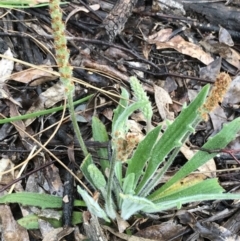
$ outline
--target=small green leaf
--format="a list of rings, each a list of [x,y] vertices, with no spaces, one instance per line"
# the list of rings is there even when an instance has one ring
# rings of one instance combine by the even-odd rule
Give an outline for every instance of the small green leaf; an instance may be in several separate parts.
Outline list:
[[[155,206],[155,204],[148,200],[148,199],[140,197],[127,194],[127,195],[120,193],[120,196],[123,200],[121,208],[121,217],[125,220],[126,220],[132,216],[132,215],[141,210],[144,208],[149,208],[153,209]]]
[[[93,198],[84,190],[79,186],[77,186],[77,189],[79,193],[82,197],[85,202],[90,213],[100,218],[103,218],[105,221],[110,222],[110,221],[105,212]]]
[[[122,90],[121,97],[119,103],[117,107],[114,111],[114,114],[112,122],[112,127],[116,125],[116,121],[117,121],[119,117],[128,105],[129,101],[129,94],[126,89],[121,87],[121,92]]]
[[[95,187],[93,181],[91,178],[90,174],[88,170],[88,166],[94,163],[93,162],[91,155],[87,155],[89,156],[86,156],[81,165],[80,168],[84,176],[94,189]]]
[[[75,199],[74,202],[74,207],[86,207],[86,206],[85,202],[81,200]]]
[[[123,193],[125,194],[129,194],[133,195],[134,193],[134,186],[135,174],[133,173],[131,173],[127,175],[124,180],[123,187]]]
[[[22,218],[17,221],[20,225],[28,230],[37,229],[39,228],[39,224],[38,221],[39,219],[37,215],[35,214],[30,214]]]
[[[92,127],[93,137],[94,141],[104,142],[108,142],[109,140],[105,125],[103,125],[103,124],[97,117],[93,116],[92,121]],[[100,163],[103,171],[104,173],[106,168],[109,168],[108,153],[108,152],[107,148],[99,148],[99,149],[97,152],[100,159]]]
[[[0,197],[0,202],[1,204],[12,203],[18,203],[23,205],[24,206],[35,206],[43,208],[43,209],[48,208],[58,208],[62,207],[62,198],[56,196],[52,196],[47,194],[42,194],[26,192],[20,192],[22,193],[18,193],[8,194],[4,196]]]
[[[62,206],[62,198],[60,197],[50,195],[46,194],[33,193],[29,192],[20,192],[22,193],[17,193],[7,194],[1,197],[0,198],[0,204],[15,203],[22,204],[20,205],[27,206],[34,206],[44,208],[42,209],[49,208],[61,208]],[[83,207],[87,205],[83,202],[84,201],[79,200],[75,200],[74,202],[74,206],[81,206]]]
[[[134,188],[135,188],[138,182],[140,177],[143,175],[143,171],[150,156],[153,148],[161,130],[161,126],[156,126],[153,130],[149,132],[145,138],[138,144],[137,148],[132,157],[128,162],[128,166],[126,176],[127,176],[131,173],[135,174]]]
[[[88,167],[88,171],[95,187],[95,188],[100,190],[105,188],[106,184],[105,178],[104,177],[100,170],[94,165],[96,164],[90,164]]]
[[[62,226],[62,221],[60,220],[55,219],[51,218],[42,218],[44,217],[39,218],[36,214],[30,214],[22,218],[17,221],[20,225],[28,230],[37,229],[39,229],[39,224],[38,220],[41,219],[42,219],[48,222],[55,228],[63,227]],[[72,224],[75,225],[82,223],[82,214],[83,213],[74,211],[73,214],[72,220]],[[60,212],[61,214],[63,213],[61,212]]]
[[[122,115],[119,115],[112,127],[112,131],[113,135],[114,135],[116,131],[122,132],[126,132],[128,128],[127,127],[126,125],[128,117],[135,111],[140,108],[147,103],[145,102],[140,101],[135,103],[134,103],[125,108],[121,114]]]

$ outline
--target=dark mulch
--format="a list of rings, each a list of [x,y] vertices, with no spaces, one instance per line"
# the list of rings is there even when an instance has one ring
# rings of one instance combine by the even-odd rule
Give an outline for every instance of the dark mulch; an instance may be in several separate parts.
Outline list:
[[[235,0],[227,7],[222,3],[190,3],[185,3],[186,15],[182,14],[181,10],[164,10],[157,6],[157,1],[139,0],[123,31],[110,43],[107,34],[102,33],[102,23],[113,6],[113,1],[88,0],[90,1],[71,1],[66,5],[62,5],[64,16],[63,22],[67,20],[66,29],[70,59],[76,83],[75,101],[93,93],[92,98],[84,105],[75,106],[79,112],[78,119],[84,139],[97,164],[98,161],[96,150],[101,147],[107,147],[109,143],[97,143],[92,140],[91,119],[93,115],[98,116],[110,132],[113,112],[117,105],[121,85],[130,90],[128,80],[133,74],[141,81],[149,96],[154,110],[153,125],[155,126],[166,119],[178,117],[184,102],[189,103],[206,83],[213,83],[219,72],[227,71],[234,80],[238,77],[239,61],[239,25],[231,24],[230,14],[210,19],[207,10],[208,5],[212,15],[219,10],[238,12],[240,6]],[[8,117],[58,106],[63,103],[64,96],[56,85],[58,79],[55,73],[33,72],[35,66],[41,67],[48,66],[49,71],[57,71],[55,59],[52,33],[48,7],[15,10],[1,9],[0,27],[0,53],[4,54],[9,47],[14,58],[25,62],[15,62],[11,77],[2,82],[0,115]],[[154,240],[240,240],[238,234],[240,230],[239,213],[239,204],[235,201],[213,201],[187,204],[180,210],[172,210],[152,215],[140,215],[129,220],[131,234],[136,235],[135,240],[142,240],[138,237]],[[50,154],[43,150],[29,161],[21,175],[21,180],[15,187],[15,191],[45,192],[53,195],[78,197],[74,181],[66,170]],[[56,133],[45,147],[66,165],[88,185],[78,170],[83,159],[83,155],[75,138],[72,126],[66,110],[65,119]],[[7,166],[21,164],[29,155],[36,143],[19,129],[8,123],[0,125],[0,153]],[[210,136],[216,134],[224,123],[239,116],[238,93],[219,103],[219,109],[212,114],[207,122],[202,122],[190,139],[191,145],[201,147]],[[237,191],[239,186],[238,163],[227,152],[219,154],[203,172],[209,171],[219,178],[221,185],[228,191]],[[30,122],[20,121],[16,123],[31,136],[43,144],[50,138],[62,114],[61,110],[53,114],[41,116]],[[41,222],[41,228],[26,233],[21,229],[12,229],[15,235],[7,233],[8,237],[2,236],[2,240],[22,240],[24,236],[28,240],[45,240],[48,230]],[[6,235],[7,223],[18,219],[24,215],[34,212],[32,209],[11,204],[9,210],[0,211],[1,220],[5,223],[2,228],[2,235]],[[177,36],[181,36],[188,53],[159,44],[155,42],[150,43],[150,36],[160,32],[159,38],[163,37],[162,29],[171,29],[171,31],[164,43],[169,43]],[[131,240],[124,234],[118,233],[117,224],[110,227],[101,226],[109,240]],[[16,177],[19,168],[1,177],[2,194],[6,192]],[[234,44],[230,46],[219,42],[219,23],[232,36]],[[166,175],[172,176],[187,160],[181,152]],[[201,47],[200,40],[215,50],[204,46],[203,53],[214,61],[213,65],[206,59],[199,61],[201,53],[186,44],[191,43]],[[69,235],[67,240],[83,240],[84,236],[83,224],[78,224],[74,234]],[[156,86],[161,87],[172,98],[172,103],[160,102]],[[72,207],[64,206],[64,225],[71,226],[70,216]],[[144,135],[145,124],[138,114],[131,117],[135,124],[140,127]],[[238,138],[227,149],[239,149]],[[160,114],[158,105],[165,105],[167,111]],[[205,17],[199,9],[205,9]],[[235,156],[238,160],[239,155],[236,151]],[[234,50],[234,54],[230,52],[230,48]]]

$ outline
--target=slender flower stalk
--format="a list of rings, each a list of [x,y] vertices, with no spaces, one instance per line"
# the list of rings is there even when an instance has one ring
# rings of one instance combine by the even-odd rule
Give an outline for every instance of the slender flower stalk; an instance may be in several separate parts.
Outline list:
[[[52,19],[51,23],[53,32],[55,48],[56,52],[56,58],[59,69],[60,76],[60,80],[65,88],[65,95],[68,101],[69,109],[70,114],[73,125],[74,130],[80,145],[85,157],[88,155],[88,151],[82,137],[77,121],[74,109],[73,100],[74,91],[75,87],[73,82],[71,78],[72,78],[72,68],[69,63],[69,52],[67,48],[67,42],[65,34],[65,25],[62,21],[62,12],[59,6],[60,4],[60,0],[50,0],[49,4],[50,14]]]

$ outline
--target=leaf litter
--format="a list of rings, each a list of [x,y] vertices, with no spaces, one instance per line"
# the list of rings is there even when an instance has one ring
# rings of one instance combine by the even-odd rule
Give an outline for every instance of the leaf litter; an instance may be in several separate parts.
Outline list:
[[[75,94],[76,99],[88,93],[96,94],[91,103],[82,109],[79,105],[76,109],[87,113],[79,114],[79,121],[85,140],[91,143],[92,139],[90,122],[93,115],[99,116],[109,130],[118,98],[110,95],[114,92],[103,92],[104,88],[113,89],[115,93],[120,93],[120,85],[129,88],[128,78],[134,74],[141,80],[152,102],[154,114],[153,121],[154,126],[165,120],[174,120],[181,110],[183,103],[191,101],[206,82],[213,83],[220,72],[228,72],[232,78],[232,83],[224,99],[217,109],[210,114],[208,122],[209,129],[199,128],[191,138],[193,143],[204,143],[209,136],[216,134],[222,127],[226,123],[239,115],[239,49],[226,26],[220,26],[218,32],[214,31],[214,36],[208,32],[200,33],[199,29],[189,28],[185,19],[181,21],[181,17],[185,13],[184,6],[174,1],[160,1],[157,14],[170,13],[180,18],[178,22],[170,18],[156,18],[144,15],[141,19],[137,8],[122,33],[122,40],[116,41],[109,47],[104,45],[104,40],[96,45],[92,42],[82,41],[81,37],[90,40],[94,40],[96,30],[103,12],[106,17],[106,9],[110,10],[113,4],[103,1],[91,1],[91,5],[84,6],[70,1],[69,5],[63,6],[71,55],[73,70],[80,67],[86,71],[80,78],[84,84],[76,83],[77,90]],[[51,39],[51,28],[43,13],[46,9],[26,9],[26,13],[16,13],[17,18],[26,19],[26,23],[22,22],[26,32],[33,40],[22,36],[22,30],[11,23],[5,27],[6,37],[9,32],[8,41],[4,38],[8,48],[3,55],[30,63],[41,67],[41,70],[34,67],[30,68],[19,63],[23,71],[18,71],[17,64],[8,58],[3,57],[0,63],[1,101],[1,114],[6,117],[11,117],[46,109],[63,104],[64,94],[64,89],[58,82],[57,75],[51,73],[55,70],[53,45]],[[224,239],[238,240],[237,231],[231,231],[222,220],[219,209],[210,203],[198,204],[193,203],[185,208],[192,214],[185,213],[185,222],[178,222],[175,217],[176,210],[171,210],[163,215],[135,218],[127,224],[119,224],[119,229],[122,233],[129,224],[133,240],[167,240],[181,234],[188,224],[192,228],[191,233],[213,240],[217,240],[217,231]],[[46,116],[15,122],[14,127],[10,128],[5,124],[0,126],[2,159],[0,161],[1,172],[9,170],[7,182],[11,182],[18,175],[19,169],[11,169],[26,160],[34,143],[26,137],[25,131],[44,144],[52,132],[49,120],[50,116]],[[40,193],[48,193],[62,197],[64,186],[62,176],[63,170],[58,164],[53,164],[41,170],[29,175],[15,186],[15,192],[24,191]],[[2,236],[7,240],[30,240],[28,231],[17,224],[14,212],[6,205],[0,205],[2,209],[0,216],[3,221]],[[190,182],[213,175],[218,177],[223,184],[227,182],[230,188],[235,188],[231,175],[227,175],[227,179],[217,171],[224,165],[234,171],[235,165],[222,163],[219,151],[220,158],[216,158],[207,164],[189,179],[183,181]],[[70,123],[67,118],[47,147],[61,159],[70,160],[69,146],[64,145],[59,136],[70,136],[74,141],[74,134]],[[74,230],[70,229],[65,233],[61,234],[63,228],[55,229],[40,218],[39,224],[40,240],[54,239],[58,236],[62,237]],[[132,132],[144,137],[146,124],[144,119],[137,111],[128,122]],[[176,161],[167,174],[169,179],[183,163],[187,161],[192,153],[191,144],[182,149]],[[54,161],[52,157],[42,151],[27,164],[26,171],[40,167],[46,162]],[[109,241],[117,237],[126,240],[130,240],[128,235],[119,233],[114,229],[106,228],[111,234]],[[76,166],[81,165],[82,155],[76,143],[74,151]],[[39,212],[27,207],[20,207],[22,217]],[[20,92],[29,95],[27,107],[20,102]],[[0,10],[7,15],[2,18],[7,21],[14,17],[5,9]],[[229,147],[236,151],[239,147],[237,138]],[[94,82],[88,82],[88,77],[93,71],[96,76]],[[230,222],[233,217],[230,212],[223,217]],[[203,222],[215,217],[214,221],[204,226]],[[44,67],[46,59],[50,61],[51,66]],[[90,146],[93,156],[97,154],[95,148]],[[60,117],[58,113],[51,114],[59,121]],[[56,218],[55,212],[49,212],[51,217]],[[36,94],[34,98],[29,94],[32,90]],[[11,32],[14,28],[18,41]],[[141,9],[146,9],[146,5],[140,3]],[[211,237],[206,231],[214,230]],[[6,174],[1,175],[3,182]],[[193,38],[188,38],[190,32]],[[3,189],[5,183],[1,183]],[[77,229],[82,225],[78,224]]]

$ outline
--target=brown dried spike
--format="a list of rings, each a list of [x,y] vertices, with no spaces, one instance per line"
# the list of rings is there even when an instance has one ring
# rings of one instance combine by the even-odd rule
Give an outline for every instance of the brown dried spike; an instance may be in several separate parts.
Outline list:
[[[219,102],[222,102],[223,98],[227,91],[231,82],[231,77],[226,73],[223,72],[218,75],[218,76],[210,93],[210,94],[205,103],[200,109],[200,112],[202,117],[206,122],[208,119],[208,113],[212,111],[217,107]]]

